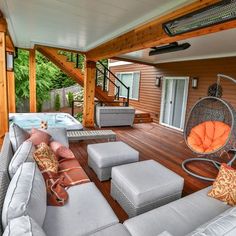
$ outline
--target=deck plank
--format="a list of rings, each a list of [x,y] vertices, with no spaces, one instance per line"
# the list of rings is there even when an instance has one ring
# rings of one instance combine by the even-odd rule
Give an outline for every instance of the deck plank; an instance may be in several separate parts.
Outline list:
[[[120,140],[128,144],[140,152],[140,160],[144,160],[153,159],[180,175],[185,179],[184,190],[183,195],[187,195],[210,185],[211,183],[206,181],[200,180],[190,176],[182,170],[181,165],[182,161],[190,157],[194,157],[193,153],[189,149],[186,145],[183,138],[183,134],[179,132],[159,125],[155,123],[148,123],[144,124],[135,124],[133,128],[127,127],[111,128],[117,135],[117,140]],[[117,215],[121,222],[127,219],[127,215],[119,205],[119,204],[112,199],[110,195],[110,181],[100,182],[93,171],[93,170],[88,167],[87,162],[87,145],[94,143],[107,142],[107,139],[101,140],[89,140],[77,142],[70,142],[70,147],[86,172],[90,179],[95,183],[107,200]],[[214,177],[217,175],[217,171],[211,166],[200,163],[191,164],[191,169],[196,171],[200,174],[210,177]]]

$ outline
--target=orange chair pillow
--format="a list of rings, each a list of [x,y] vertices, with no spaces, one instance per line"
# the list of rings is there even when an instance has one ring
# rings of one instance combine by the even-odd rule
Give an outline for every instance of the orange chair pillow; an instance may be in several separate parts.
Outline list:
[[[188,137],[187,140],[188,145],[195,151],[199,153],[209,153],[214,151],[225,145],[230,133],[230,126],[222,122],[218,121],[206,121],[192,128]]]
[[[212,197],[221,201],[225,202],[230,205],[235,207],[236,203],[236,170],[229,166],[225,164],[222,164],[220,170],[216,179],[214,183],[213,184],[212,189],[209,191],[208,196]]]

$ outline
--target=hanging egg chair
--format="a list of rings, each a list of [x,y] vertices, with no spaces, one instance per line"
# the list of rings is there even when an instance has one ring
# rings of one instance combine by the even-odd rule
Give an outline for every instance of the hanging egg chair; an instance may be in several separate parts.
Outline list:
[[[231,166],[236,158],[236,112],[230,103],[222,99],[221,100],[222,90],[220,83],[221,78],[230,80],[236,84],[236,80],[228,76],[223,75],[219,74],[217,82],[215,88],[216,88],[215,92],[208,94],[212,96],[205,97],[196,102],[192,108],[187,119],[184,130],[184,138],[187,145],[192,151],[200,157],[186,159],[182,164],[182,168],[189,174],[195,177],[205,180],[210,181],[214,181],[214,179],[205,177],[197,174],[187,168],[188,163],[198,161],[202,161],[211,163],[219,170],[221,162],[214,160],[217,158],[222,156],[222,154],[231,151],[235,154],[227,164]]]

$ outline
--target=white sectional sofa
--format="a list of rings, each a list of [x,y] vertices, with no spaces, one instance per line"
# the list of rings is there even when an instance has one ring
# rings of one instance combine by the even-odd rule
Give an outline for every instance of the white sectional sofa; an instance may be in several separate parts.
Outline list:
[[[95,185],[91,182],[71,187],[68,189],[69,199],[65,206],[60,207],[46,206],[45,198],[32,204],[27,204],[27,211],[24,211],[24,216],[9,220],[3,236],[33,235],[29,233],[22,234],[22,227],[28,227],[28,230],[35,230],[33,236],[82,236],[86,235],[101,236],[164,236],[168,235],[179,236],[189,235],[196,236],[236,236],[236,208],[228,206],[224,203],[207,196],[208,188],[202,190],[188,196],[175,201],[127,220],[122,225],[106,200]],[[6,134],[0,156],[0,207],[2,215],[7,213],[2,212],[4,201],[7,201],[6,193],[10,191],[11,185],[16,183],[14,175],[11,181],[8,172],[9,163],[14,154],[8,133]],[[41,196],[46,192],[43,186],[37,189],[36,199]],[[44,215],[42,225],[39,224],[38,216],[39,212]],[[32,184],[24,184],[27,191],[33,189]],[[6,226],[3,218],[1,230],[1,235]],[[24,168],[16,170],[17,172],[25,173]],[[22,164],[27,166],[34,165],[34,162]],[[36,171],[39,179],[41,174],[39,171]],[[41,210],[36,210],[45,207],[45,213]],[[57,137],[57,133],[52,136]],[[21,206],[21,201],[18,206]]]

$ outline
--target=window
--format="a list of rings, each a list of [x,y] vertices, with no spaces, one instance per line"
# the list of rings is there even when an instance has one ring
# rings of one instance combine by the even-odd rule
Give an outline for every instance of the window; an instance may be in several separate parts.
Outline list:
[[[128,87],[130,87],[130,99],[134,99],[138,100],[139,96],[139,92],[140,76],[140,72],[119,72],[121,73],[117,73],[116,75],[121,81],[124,84]],[[120,97],[127,97],[127,89],[123,86],[121,84],[117,79],[116,81],[116,85],[120,87]]]

